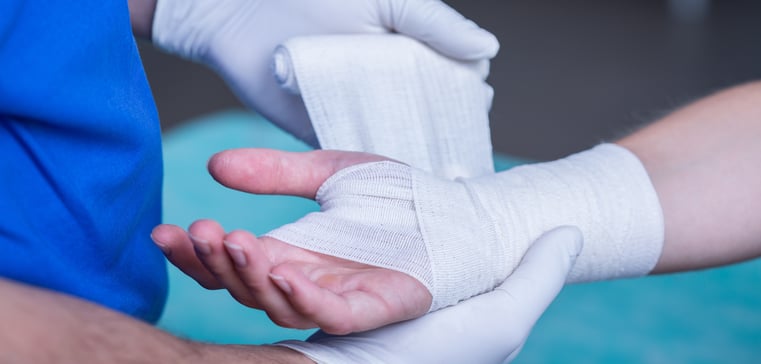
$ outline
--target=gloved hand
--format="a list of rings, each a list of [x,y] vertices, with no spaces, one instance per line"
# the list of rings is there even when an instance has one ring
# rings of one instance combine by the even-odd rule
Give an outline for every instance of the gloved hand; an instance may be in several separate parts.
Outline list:
[[[453,363],[500,363],[514,359],[522,347],[536,321],[559,293],[573,264],[583,245],[581,233],[576,227],[560,227],[545,233],[533,244],[514,273],[501,285],[493,291],[416,319],[387,326],[370,331],[341,336],[329,335],[319,331],[306,341],[286,341],[277,344],[299,351],[318,363],[338,364],[343,363]]]
[[[298,0],[158,0],[152,30],[154,44],[168,51],[206,64],[219,73],[243,102],[288,132],[314,146],[318,144],[301,98],[281,89],[271,71],[272,54],[277,45],[289,38],[306,35],[398,32],[422,41],[445,55],[456,59],[470,61],[489,59],[495,55],[499,46],[495,37],[438,0],[322,0],[318,1]]]

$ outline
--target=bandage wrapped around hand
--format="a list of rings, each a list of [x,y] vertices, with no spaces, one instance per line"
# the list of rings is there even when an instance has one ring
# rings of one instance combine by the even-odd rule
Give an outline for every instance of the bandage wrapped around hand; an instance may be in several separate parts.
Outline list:
[[[634,154],[616,144],[603,144],[594,148],[556,161],[522,166],[496,174],[468,179],[447,180],[396,162],[388,161],[356,165],[339,171],[322,185],[316,196],[322,210],[267,234],[290,244],[329,255],[403,272],[417,279],[427,287],[433,296],[431,311],[455,304],[462,300],[493,289],[506,279],[516,267],[532,242],[544,232],[558,225],[578,226],[584,236],[585,246],[568,278],[569,283],[641,276],[651,271],[659,258],[663,241],[663,218],[657,195],[642,164]]]

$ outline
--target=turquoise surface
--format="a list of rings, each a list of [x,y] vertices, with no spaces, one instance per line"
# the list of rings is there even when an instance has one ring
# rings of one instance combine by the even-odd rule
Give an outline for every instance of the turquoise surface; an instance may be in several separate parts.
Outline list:
[[[761,363],[761,259],[743,264],[705,271],[618,281],[568,286],[537,324],[516,363]],[[198,119],[165,135],[164,145],[165,151],[164,221],[187,227],[194,219],[206,217],[217,219],[227,229],[245,229],[260,234],[284,223],[292,221],[317,207],[312,201],[290,197],[254,196],[220,187],[206,173],[206,161],[215,152],[236,147],[263,147],[305,152],[309,148],[256,116],[243,112],[231,111]],[[312,331],[282,329],[272,324],[263,313],[242,307],[224,291],[207,291],[171,267],[169,302],[159,325],[167,330],[189,338],[218,343],[266,343],[289,338],[305,339]],[[525,161],[497,155],[495,163],[500,171]]]

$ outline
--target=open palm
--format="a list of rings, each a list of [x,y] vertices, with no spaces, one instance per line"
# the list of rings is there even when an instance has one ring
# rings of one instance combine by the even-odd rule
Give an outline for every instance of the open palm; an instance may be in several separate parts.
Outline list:
[[[328,333],[339,334],[367,330],[395,322],[420,316],[427,312],[431,304],[431,295],[422,283],[404,273],[338,258],[296,247],[267,236],[258,238],[246,231],[225,232],[219,224],[211,220],[200,220],[193,223],[186,231],[174,225],[160,225],[154,229],[152,236],[173,264],[207,289],[227,289],[236,300],[247,306],[265,311],[274,322],[282,326],[297,328],[319,327]],[[339,170],[356,164],[386,160],[382,157],[363,153],[331,151],[316,151],[304,153],[293,153],[261,149],[237,149],[216,154],[209,162],[209,170],[213,177],[225,186],[250,193],[295,195],[313,199],[322,183]]]

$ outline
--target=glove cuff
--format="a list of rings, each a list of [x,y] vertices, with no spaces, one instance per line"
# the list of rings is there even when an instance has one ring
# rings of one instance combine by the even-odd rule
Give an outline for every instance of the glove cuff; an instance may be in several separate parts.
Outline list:
[[[333,340],[326,345],[322,343],[308,341],[288,340],[275,343],[274,345],[288,348],[298,352],[307,357],[318,364],[364,363],[371,364],[382,364],[383,362],[377,357],[372,355],[372,350],[366,350],[376,348],[372,341],[365,340],[360,343],[350,337],[343,339],[337,335]]]

